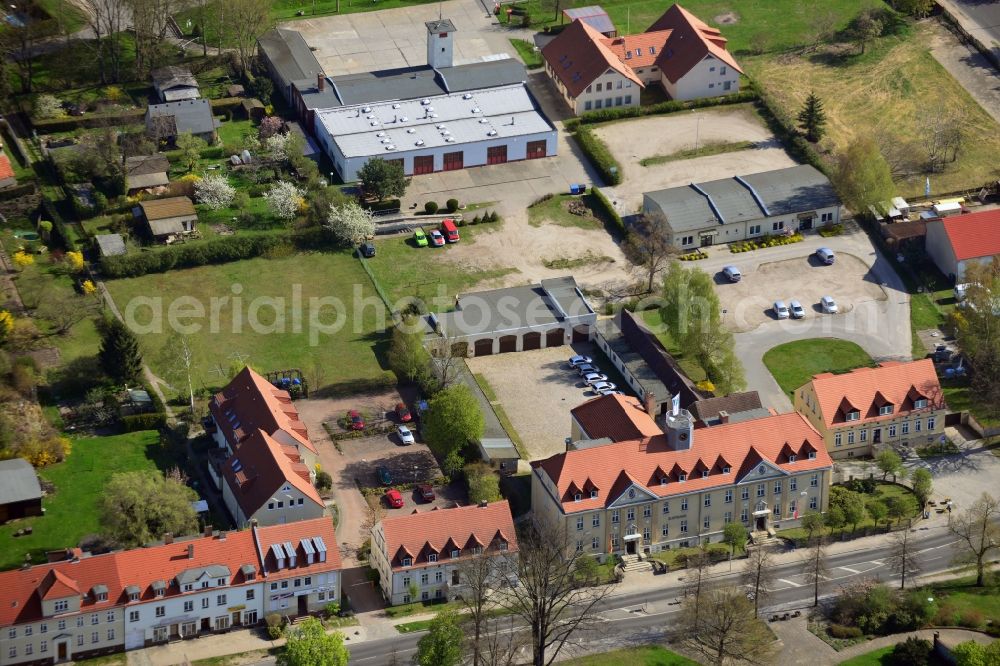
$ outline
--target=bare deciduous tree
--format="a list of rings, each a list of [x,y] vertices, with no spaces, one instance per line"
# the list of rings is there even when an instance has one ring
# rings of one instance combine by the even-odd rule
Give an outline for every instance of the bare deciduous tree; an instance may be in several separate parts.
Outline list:
[[[548,666],[553,663],[576,632],[595,623],[594,608],[614,589],[613,584],[588,587],[577,575],[577,562],[581,557],[591,557],[575,550],[565,525],[542,520],[539,524],[531,524],[519,537],[518,584],[504,589],[497,599],[499,605],[528,624],[531,628],[532,666]]]
[[[128,21],[128,8],[125,0],[83,0],[88,10],[87,15],[88,23],[95,35],[95,43],[98,66],[101,83],[120,81],[122,52],[121,37]]]
[[[719,588],[705,591],[700,602],[690,599],[684,602],[679,627],[682,643],[691,649],[703,655],[709,663],[718,666],[727,663],[766,664],[770,660],[774,638],[762,621],[758,619],[751,603],[739,588]]]
[[[148,70],[154,68],[157,63],[159,48],[167,34],[170,18],[179,7],[178,0],[126,0],[131,15],[135,38],[136,55],[135,59],[136,73],[137,77],[142,78]]]
[[[646,285],[646,293],[652,293],[657,276],[665,269],[671,258],[676,252],[676,248],[670,243],[671,233],[666,216],[662,214],[652,213],[641,215],[628,234],[623,247],[626,257],[642,272]]]
[[[743,581],[753,595],[754,614],[758,614],[761,602],[766,601],[770,594],[775,579],[772,567],[769,549],[765,546],[756,546],[748,551],[748,558],[744,566]]]
[[[930,172],[939,172],[944,170],[946,163],[956,161],[962,147],[965,136],[965,122],[955,111],[938,108],[926,110],[921,116],[919,122],[920,130],[918,134],[921,138],[921,144],[924,150],[925,166]]]
[[[893,533],[890,548],[887,564],[891,571],[901,574],[900,589],[905,589],[907,577],[918,569],[913,543],[909,538],[909,529],[903,529]]]
[[[227,4],[228,15],[227,22],[232,28],[231,36],[237,52],[240,69],[244,72],[249,71],[253,59],[256,53],[256,39],[271,27],[271,23],[269,12],[271,4],[269,0],[219,0]]]
[[[821,584],[828,572],[827,561],[827,553],[821,537],[817,537],[807,552],[803,564],[803,569],[802,574],[805,579],[807,584],[812,584],[814,589],[814,606],[818,606],[818,601]]]
[[[520,662],[519,657],[520,650],[527,646],[526,633],[517,627],[513,616],[508,616],[505,621],[498,620],[489,624],[481,640],[481,648],[479,654],[479,666],[514,666]]]
[[[995,550],[1000,550],[1000,526],[996,525],[1000,517],[1000,500],[985,492],[969,508],[951,518],[948,526],[951,533],[958,537],[956,548],[958,552],[956,559],[961,562],[971,563],[976,566],[977,580],[976,584],[981,588],[984,584],[984,577],[989,554]]]
[[[460,602],[465,610],[465,616],[472,632],[469,638],[472,648],[472,665],[479,666],[482,662],[483,635],[487,628],[487,623],[491,612],[496,606],[494,591],[506,583],[505,576],[514,571],[514,564],[502,555],[478,555],[461,561],[457,567],[457,572],[462,589]]]

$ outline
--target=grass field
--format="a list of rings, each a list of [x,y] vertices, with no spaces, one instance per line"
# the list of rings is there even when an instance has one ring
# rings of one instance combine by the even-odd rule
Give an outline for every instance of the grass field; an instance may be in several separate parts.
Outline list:
[[[377,255],[367,261],[392,302],[409,297],[416,297],[424,302],[429,311],[443,312],[453,309],[455,296],[466,291],[481,283],[502,277],[517,270],[512,268],[484,269],[473,266],[458,265],[444,260],[444,255],[453,250],[449,245],[440,248],[426,247],[417,247],[410,235],[392,237],[375,241]],[[493,223],[486,225],[467,226],[459,228],[462,243],[489,242],[479,237],[487,230],[496,230],[498,225]],[[423,227],[428,231],[435,225],[430,222]]]
[[[1000,414],[995,407],[980,399],[972,389],[967,379],[960,380],[942,380],[941,383],[946,403],[951,411],[969,411],[983,427],[992,427],[1000,425]]]
[[[86,438],[74,440],[71,453],[64,462],[42,469],[39,475],[54,484],[56,492],[42,500],[46,515],[19,520],[0,527],[0,569],[9,569],[22,564],[26,553],[30,553],[33,562],[45,562],[45,551],[74,546],[85,536],[96,533],[99,528],[96,506],[104,484],[113,473],[138,470],[153,470],[166,465],[161,454],[158,432],[142,431],[119,436]],[[31,535],[13,538],[13,532],[27,526],[34,528]]]
[[[698,663],[664,648],[654,645],[634,647],[585,657],[564,662],[568,666],[697,666]]]
[[[314,389],[353,382],[377,381],[389,376],[380,363],[389,340],[384,330],[388,320],[380,315],[385,310],[357,259],[346,252],[333,253],[307,253],[272,259],[261,258],[113,281],[106,284],[123,313],[134,298],[155,296],[164,313],[162,331],[140,332],[139,337],[148,361],[156,373],[164,368],[161,351],[172,332],[167,324],[168,308],[181,296],[193,297],[204,309],[204,317],[180,321],[202,325],[188,336],[194,357],[194,384],[196,389],[219,387],[228,381],[230,365],[247,362],[260,371],[300,368]],[[143,325],[151,322],[149,308],[139,308],[136,320]],[[212,298],[216,300],[217,327],[214,333],[210,326]],[[284,333],[269,330],[280,330],[276,309],[284,317]],[[312,298],[334,298],[330,304],[317,300],[310,305]],[[310,321],[316,321],[320,326],[310,326]],[[231,300],[238,291],[239,301]]]
[[[555,224],[561,226],[589,229],[600,228],[608,223],[596,200],[596,196],[592,193],[583,195],[558,194],[528,208],[529,222],[532,226],[539,227],[543,224]],[[588,211],[585,215],[578,215],[570,212],[568,206],[573,201],[581,201]]]
[[[925,133],[921,128],[927,117],[949,113],[961,119],[966,138],[957,162],[947,164],[944,173],[930,174],[933,192],[951,192],[979,186],[996,177],[996,155],[1000,147],[1000,127],[967,92],[930,54],[929,45],[939,27],[931,23],[915,25],[908,34],[884,38],[864,55],[857,55],[856,47],[848,45],[825,46],[809,54],[770,54],[742,59],[743,65],[769,95],[783,116],[794,117],[812,90],[823,102],[827,118],[827,136],[820,145],[836,153],[842,151],[859,131],[885,136],[886,142],[899,146],[912,146],[915,154],[921,153],[918,138]],[[898,183],[900,196],[922,198],[926,173],[916,173]],[[813,11],[809,5],[802,5],[804,11]]]
[[[873,361],[861,347],[852,342],[830,338],[815,338],[787,343],[773,348],[764,354],[763,361],[783,391],[791,397],[798,388],[810,381],[813,375],[825,372],[841,373],[863,366],[873,366]]]
[[[938,624],[961,625],[966,626],[977,619],[980,626],[988,623],[995,627],[1000,621],[1000,588],[997,584],[989,585],[989,579],[983,588],[975,587],[975,576],[933,584],[929,589],[933,591],[939,605],[939,613]]]
[[[840,662],[840,666],[887,666],[892,663],[889,657],[896,646],[887,646],[859,656]]]
[[[661,318],[659,310],[647,310],[636,313],[653,332],[685,373],[692,381],[697,382],[707,379],[707,375],[705,371],[696,360],[687,358],[682,354],[666,330]]]
[[[540,52],[536,51],[533,43],[529,41],[521,39],[509,39],[510,43],[515,49],[527,68],[532,69],[539,68],[543,66],[542,58]]]

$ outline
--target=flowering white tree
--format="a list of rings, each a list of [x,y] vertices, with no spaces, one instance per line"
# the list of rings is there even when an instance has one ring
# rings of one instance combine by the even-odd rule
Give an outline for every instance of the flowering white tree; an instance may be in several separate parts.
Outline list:
[[[195,194],[198,201],[212,210],[217,210],[227,207],[233,202],[236,191],[223,174],[209,174],[195,184]]]
[[[280,181],[273,186],[264,196],[271,210],[277,218],[286,220],[295,219],[305,192],[289,181]]]
[[[38,119],[49,119],[61,117],[64,114],[61,102],[55,96],[48,94],[42,94],[37,97],[34,104],[34,116]]]
[[[366,238],[375,234],[375,222],[371,211],[363,208],[356,203],[348,202],[341,206],[331,204],[329,210],[325,227],[331,231],[337,238],[351,245],[357,245]]]
[[[273,159],[281,161],[287,159],[287,150],[290,134],[285,134],[279,133],[267,137],[262,144],[264,149]]]

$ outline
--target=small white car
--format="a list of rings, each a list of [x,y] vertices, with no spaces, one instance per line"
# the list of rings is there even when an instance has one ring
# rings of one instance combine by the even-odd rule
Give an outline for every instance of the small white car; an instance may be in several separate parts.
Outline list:
[[[602,382],[597,382],[590,387],[597,393],[601,393],[603,391],[612,391],[617,390],[617,385],[611,382],[604,381]]]
[[[800,319],[805,317],[805,311],[800,302],[796,300],[792,300],[789,304],[790,311],[792,319]]]
[[[835,254],[830,248],[822,247],[817,249],[815,253],[818,259],[823,263],[827,265],[831,265],[835,263]]]
[[[736,266],[730,265],[723,268],[722,273],[730,282],[735,283],[740,281],[742,277],[740,270]]]
[[[829,296],[823,296],[820,301],[820,304],[823,312],[829,314],[834,314],[838,313],[838,306],[833,297]]]
[[[415,439],[412,431],[405,425],[401,425],[397,427],[397,433],[403,445],[411,445],[415,443]]]
[[[788,309],[784,302],[779,300],[774,302],[773,306],[773,310],[777,318],[780,320],[789,318],[790,314]]]
[[[609,389],[605,388],[596,392],[601,396],[616,395],[622,395],[622,392],[616,389]]]
[[[586,384],[591,385],[595,384],[599,382],[604,382],[608,380],[608,376],[602,373],[594,372],[596,373],[590,373],[584,376],[584,380]]]
[[[589,374],[595,373],[599,373],[600,369],[595,366],[588,363],[584,363],[575,367],[582,378]]]
[[[592,363],[592,359],[588,356],[582,355],[575,355],[569,359],[569,364],[571,368],[575,368],[582,364],[588,364]]]

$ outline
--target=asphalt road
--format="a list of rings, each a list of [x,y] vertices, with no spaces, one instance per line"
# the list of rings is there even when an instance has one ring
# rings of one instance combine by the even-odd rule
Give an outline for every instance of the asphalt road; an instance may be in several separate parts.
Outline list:
[[[598,607],[601,628],[573,637],[589,649],[603,651],[626,645],[666,641],[669,636],[672,615],[679,612],[683,583],[609,597]],[[835,595],[842,585],[856,579],[874,577],[884,582],[899,581],[886,564],[887,548],[881,545],[830,556],[827,562],[828,574],[821,586],[821,599]],[[803,562],[793,561],[774,567],[776,587],[763,614],[812,606],[814,590],[802,575]],[[952,566],[954,537],[943,527],[915,529],[919,575],[926,576],[946,571]],[[368,641],[349,646],[352,664],[388,664],[394,652],[399,663],[409,662],[423,631],[387,639]],[[734,584],[740,575],[741,563],[735,563],[732,573],[726,572],[713,578],[714,583]],[[273,666],[274,658],[257,662],[256,666]]]

